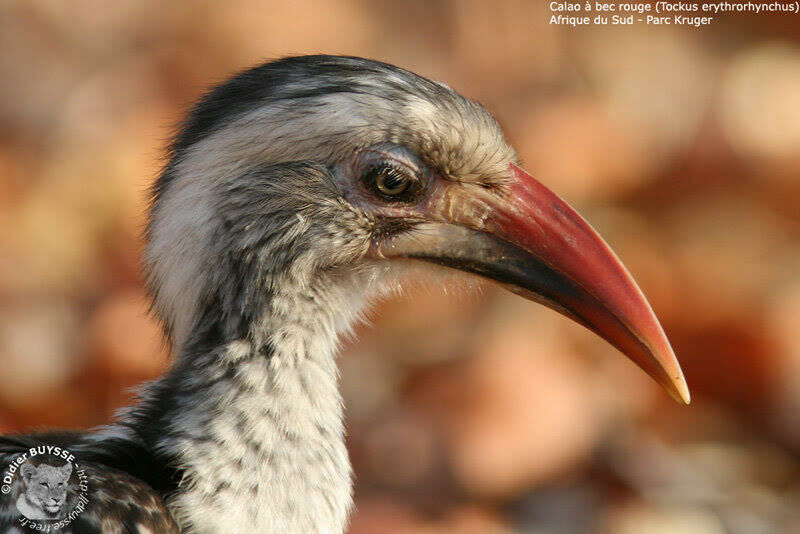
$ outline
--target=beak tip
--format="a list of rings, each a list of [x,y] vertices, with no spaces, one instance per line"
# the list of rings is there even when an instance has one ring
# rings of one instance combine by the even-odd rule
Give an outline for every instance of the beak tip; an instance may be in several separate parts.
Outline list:
[[[685,405],[691,405],[691,395],[689,391],[688,387],[685,381],[681,375],[680,382],[676,383],[676,387],[678,394],[680,398],[679,402],[681,402]]]
[[[678,368],[678,372],[677,376],[670,377],[670,384],[665,388],[673,399],[680,404],[687,405],[691,405],[691,395],[687,384],[682,372]]]

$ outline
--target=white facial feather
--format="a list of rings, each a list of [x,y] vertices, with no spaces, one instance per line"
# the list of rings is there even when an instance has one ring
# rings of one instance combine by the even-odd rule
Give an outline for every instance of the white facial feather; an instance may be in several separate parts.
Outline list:
[[[182,528],[192,532],[236,532],[343,533],[352,499],[351,469],[344,443],[343,410],[334,355],[341,336],[349,333],[370,300],[397,289],[397,278],[408,266],[363,259],[371,243],[370,217],[345,201],[336,186],[314,173],[298,176],[288,167],[302,162],[327,168],[346,160],[362,149],[388,143],[405,146],[447,179],[490,182],[500,180],[515,157],[490,114],[477,104],[456,95],[444,85],[415,85],[416,77],[387,69],[383,76],[363,75],[356,80],[359,90],[320,91],[308,97],[284,100],[276,97],[225,118],[175,153],[152,209],[145,260],[156,311],[168,327],[177,361],[174,382],[158,382],[142,396],[145,402],[173,387],[177,404],[165,414],[168,424],[155,449],[175,462],[184,475],[179,488],[169,498],[169,506]],[[220,334],[226,345],[205,353],[187,354],[204,328]],[[286,95],[315,89],[313,79],[291,79],[280,88]],[[136,417],[131,410],[122,419]]]
[[[423,154],[448,162],[443,171],[462,180],[477,179],[490,180],[505,173],[507,162],[515,159],[513,152],[504,142],[500,131],[491,116],[482,108],[465,100],[456,100],[451,108],[442,108],[421,97],[410,95],[399,106],[379,95],[366,94],[334,93],[318,97],[309,107],[270,105],[247,113],[202,140],[180,156],[172,171],[174,177],[154,208],[150,239],[146,255],[150,285],[154,288],[157,310],[171,328],[173,347],[179,353],[187,336],[208,278],[205,254],[216,231],[214,200],[225,188],[252,168],[269,163],[308,159],[329,162],[355,150],[397,138],[407,132],[418,132],[418,137],[409,141],[417,144]],[[472,119],[471,128],[463,128],[464,115]],[[380,124],[403,125],[395,131]]]

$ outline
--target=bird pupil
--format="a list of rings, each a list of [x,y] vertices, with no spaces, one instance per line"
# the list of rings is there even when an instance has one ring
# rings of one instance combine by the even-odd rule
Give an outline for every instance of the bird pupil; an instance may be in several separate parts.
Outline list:
[[[399,191],[405,188],[406,182],[403,178],[392,173],[385,173],[381,175],[379,184],[384,191],[388,192],[392,192]]]
[[[400,170],[390,166],[378,166],[369,173],[374,177],[373,182],[374,186],[381,195],[394,197],[403,193],[407,190],[410,184],[409,178]]]

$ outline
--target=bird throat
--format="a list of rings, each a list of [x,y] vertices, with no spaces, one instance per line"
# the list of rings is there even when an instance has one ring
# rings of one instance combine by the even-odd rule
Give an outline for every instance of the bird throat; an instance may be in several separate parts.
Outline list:
[[[334,357],[340,332],[358,317],[362,303],[361,292],[344,287],[282,284],[281,292],[270,295],[263,314],[250,327],[248,336],[192,353],[180,354],[169,372],[143,390],[141,403],[130,412],[141,420],[127,424],[132,428],[148,427],[149,435],[142,438],[163,462],[176,467],[177,486],[167,495],[168,505],[183,529],[194,532],[250,531],[256,524],[261,532],[344,532],[352,499],[351,468],[344,441],[343,406],[338,387],[338,371]],[[341,310],[350,310],[343,319]]]

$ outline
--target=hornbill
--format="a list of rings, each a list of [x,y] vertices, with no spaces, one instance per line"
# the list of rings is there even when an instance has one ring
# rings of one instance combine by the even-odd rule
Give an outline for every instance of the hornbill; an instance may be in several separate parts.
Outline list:
[[[154,312],[163,323],[174,357],[166,374],[142,387],[137,403],[121,411],[112,423],[90,432],[43,432],[0,439],[0,470],[28,448],[49,443],[70,451],[85,474],[88,490],[85,507],[66,528],[78,532],[241,532],[328,533],[345,531],[352,504],[352,474],[344,439],[342,399],[337,388],[336,341],[358,318],[369,301],[395,287],[412,265],[426,262],[492,279],[514,292],[552,308],[592,330],[628,356],[679,401],[689,403],[689,393],[677,360],[648,302],[611,249],[572,208],[520,168],[518,160],[489,111],[446,86],[385,63],[360,58],[318,55],[284,58],[243,72],[206,94],[187,116],[173,141],[166,166],[153,187],[146,237],[146,276]],[[12,527],[19,513],[1,494],[0,525]]]

